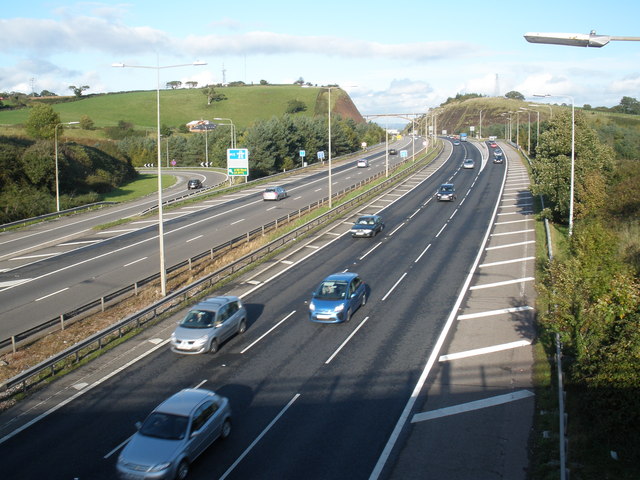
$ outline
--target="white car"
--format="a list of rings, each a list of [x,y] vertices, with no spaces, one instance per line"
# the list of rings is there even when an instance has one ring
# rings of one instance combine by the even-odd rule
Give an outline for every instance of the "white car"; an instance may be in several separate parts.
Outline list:
[[[472,169],[475,167],[475,163],[473,159],[467,158],[469,159],[465,159],[462,166],[465,169]]]
[[[359,159],[357,162],[357,168],[365,168],[369,167],[369,163],[367,159]]]
[[[274,187],[269,187],[264,190],[263,195],[263,201],[278,201],[287,197],[288,196],[286,190],[280,186]]]

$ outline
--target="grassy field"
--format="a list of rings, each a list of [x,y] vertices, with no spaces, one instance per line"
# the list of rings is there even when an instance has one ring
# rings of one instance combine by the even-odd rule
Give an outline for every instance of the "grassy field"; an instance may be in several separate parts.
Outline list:
[[[135,180],[106,194],[101,195],[101,201],[108,201],[123,202],[136,199],[145,196],[149,195],[158,191],[157,175],[153,174],[141,173]],[[163,190],[170,187],[176,183],[176,177],[171,175],[166,175],[162,174],[162,180]]]
[[[216,92],[226,95],[227,99],[207,106],[207,99],[201,88],[168,90],[160,90],[161,124],[173,127],[194,120],[220,118],[231,118],[238,129],[245,128],[255,121],[281,115],[286,112],[289,101],[293,99],[303,102],[307,106],[306,115],[313,115],[318,96],[323,90],[319,88],[307,88],[294,85],[257,85],[238,87],[224,87],[216,88]],[[95,127],[114,126],[120,121],[130,122],[137,128],[156,128],[156,90],[150,90],[89,96],[76,101],[54,104],[53,109],[59,113],[62,122],[79,121],[84,114],[94,121]],[[25,123],[29,114],[28,108],[18,110],[0,110],[0,125],[7,126]]]

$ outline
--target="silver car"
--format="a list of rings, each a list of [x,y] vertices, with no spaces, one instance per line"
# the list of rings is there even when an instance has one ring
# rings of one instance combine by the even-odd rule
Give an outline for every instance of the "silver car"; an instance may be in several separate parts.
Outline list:
[[[130,439],[120,454],[116,465],[118,476],[122,480],[163,479],[186,479],[190,464],[218,438],[227,438],[231,431],[231,409],[228,399],[206,389],[184,389],[170,397],[153,410],[143,423],[136,423],[138,430]]]
[[[272,201],[270,200],[278,201],[285,198],[288,196],[286,191],[283,187],[279,186],[269,187],[264,190],[263,195],[263,200],[266,201]]]
[[[473,159],[469,158],[468,158],[464,160],[462,167],[465,169],[472,169],[475,167],[475,163]]]
[[[178,325],[171,337],[171,350],[177,353],[190,354],[197,354],[205,352],[216,353],[222,343],[237,333],[243,334],[246,330],[247,313],[239,298],[234,296],[220,296],[209,298],[195,305]]]

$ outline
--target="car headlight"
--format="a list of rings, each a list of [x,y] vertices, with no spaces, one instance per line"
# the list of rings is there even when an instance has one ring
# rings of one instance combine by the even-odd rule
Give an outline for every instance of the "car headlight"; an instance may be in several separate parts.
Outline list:
[[[340,304],[335,307],[334,308],[334,312],[338,313],[344,310],[344,304]]]
[[[163,463],[157,464],[150,468],[149,472],[157,472],[162,471],[167,469],[171,466],[171,462],[165,462]]]
[[[315,311],[315,306],[313,302],[314,301],[310,302],[309,307],[310,311]]]
[[[208,340],[208,336],[206,335],[203,336],[195,340],[194,343],[198,345],[202,345],[206,343]]]

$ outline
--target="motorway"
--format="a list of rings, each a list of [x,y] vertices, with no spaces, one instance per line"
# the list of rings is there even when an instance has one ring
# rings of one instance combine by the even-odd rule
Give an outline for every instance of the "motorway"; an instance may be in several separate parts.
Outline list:
[[[131,205],[127,204],[103,211],[93,212],[0,235],[0,338],[5,339],[84,305],[158,272],[159,264],[157,228],[157,216],[98,231],[91,227],[131,216],[156,203],[155,197]],[[327,196],[328,186],[326,168],[298,174],[273,182],[286,187],[290,197],[280,202],[262,202],[261,193],[266,186],[255,187],[166,211],[164,215],[164,242],[166,266],[172,266]],[[371,168],[357,169],[354,160],[334,166],[332,180],[334,192],[344,188],[385,169],[385,152],[363,154],[370,161]],[[409,156],[413,149],[408,138],[394,144],[400,150],[406,148]],[[186,175],[170,195],[185,194]],[[389,164],[401,161],[398,156],[389,156]]]
[[[424,363],[438,349],[443,329],[457,306],[477,262],[502,195],[507,166],[484,163],[480,151],[469,144],[452,148],[449,142],[441,164],[415,175],[413,179],[361,208],[359,213],[379,213],[387,223],[383,234],[371,239],[352,239],[348,234],[348,222],[340,223],[281,258],[226,287],[224,293],[241,295],[249,313],[249,328],[244,335],[230,339],[215,355],[179,356],[169,351],[167,339],[183,312],[164,322],[75,378],[63,381],[36,404],[24,404],[0,415],[0,444],[3,460],[3,473],[7,478],[90,479],[114,478],[114,466],[119,450],[133,432],[133,423],[144,418],[161,400],[184,387],[204,386],[230,398],[234,414],[232,437],[213,445],[192,467],[192,479],[235,478],[371,478],[423,371]],[[324,325],[308,322],[306,309],[312,288],[329,273],[347,270],[358,272],[371,288],[368,301],[347,324]],[[459,198],[454,202],[436,202],[433,197],[439,183],[454,181]],[[477,167],[469,171],[460,168],[463,157],[475,157]],[[485,471],[466,478],[494,478]]]

